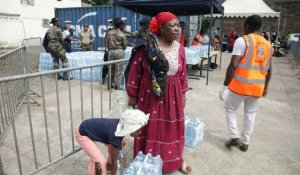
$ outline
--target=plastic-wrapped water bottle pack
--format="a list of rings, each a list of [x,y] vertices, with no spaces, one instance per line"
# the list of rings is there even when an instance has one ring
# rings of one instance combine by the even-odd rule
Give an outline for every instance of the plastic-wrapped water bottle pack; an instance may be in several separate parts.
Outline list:
[[[78,52],[66,53],[67,59],[68,57],[68,66],[71,67],[76,67],[92,65],[103,63],[104,51],[88,51],[86,52]],[[91,80],[96,81],[101,79],[102,77],[102,67],[98,66],[100,67],[95,67],[86,69],[78,70],[73,71],[70,73],[73,79],[76,79],[79,80],[81,76],[83,80]],[[41,72],[45,72],[53,70],[53,59],[49,53],[42,53],[40,54],[39,65],[39,71]],[[132,47],[128,47],[125,51],[126,59],[129,59],[131,54]],[[125,78],[121,79],[122,88],[125,88],[125,82],[123,82]],[[125,70],[126,64],[123,65],[123,70]],[[60,62],[60,67],[62,67],[61,60]]]
[[[204,124],[201,119],[200,119],[197,117],[192,117],[187,114],[185,114],[185,145],[189,147],[194,148],[199,144],[203,142],[204,132]]]
[[[185,47],[186,58],[186,62],[188,63],[192,63],[199,59],[201,57],[207,57],[208,51],[208,47],[210,46],[206,45],[199,45],[201,46],[197,46]],[[210,47],[210,52],[212,51],[212,47]]]
[[[132,163],[130,163],[129,167],[124,171],[124,175],[162,175],[162,168],[163,162],[160,156],[161,155],[158,155],[154,157],[149,153],[146,155],[145,155],[140,151],[135,158]]]

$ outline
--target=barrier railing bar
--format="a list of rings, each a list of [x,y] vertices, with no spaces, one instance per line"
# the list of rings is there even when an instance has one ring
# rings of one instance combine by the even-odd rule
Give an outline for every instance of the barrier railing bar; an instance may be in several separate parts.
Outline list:
[[[50,145],[49,141],[48,128],[47,116],[46,107],[45,96],[44,81],[42,76],[40,76],[41,85],[42,91],[42,100],[44,116],[45,129],[47,144],[48,158],[50,163],[51,161],[51,156]]]
[[[3,105],[3,109],[5,117],[5,123],[7,126],[8,122],[8,114],[6,110],[6,103],[4,103],[8,101],[4,100],[6,92],[4,92],[2,83],[1,85],[1,90],[2,96],[1,94]]]
[[[4,53],[0,55],[0,59],[3,57],[10,55],[10,54],[20,50],[23,49],[25,49],[25,46],[23,46],[18,48],[17,48],[10,51]]]
[[[19,149],[17,136],[16,131],[14,116],[12,112],[12,110],[11,101],[8,101],[9,109],[11,113],[11,124],[12,126],[14,139],[16,151],[18,162],[19,171],[20,175],[22,175],[22,167],[20,158],[20,154]],[[11,95],[9,91],[8,90],[8,94],[6,95],[10,96]],[[6,85],[6,87],[8,87],[7,82],[5,83]]]
[[[100,106],[101,114],[101,118],[103,118],[103,98],[102,89],[103,91],[102,84],[103,81],[102,76],[102,71],[101,71],[103,68],[103,66],[99,66],[99,70],[101,70],[99,72],[100,76],[99,74],[100,79],[99,84],[100,82]]]
[[[60,161],[65,159],[74,154],[82,150],[80,147],[79,149],[77,149],[71,152],[60,158],[55,160],[48,164],[41,167],[40,168],[40,169],[30,172],[28,175],[32,175],[37,173],[55,164]]]
[[[109,67],[109,109],[111,113],[111,93],[112,91],[111,84],[112,86],[111,82],[112,84],[112,79],[111,75],[112,71],[111,70],[112,66],[110,64]]]
[[[60,107],[59,93],[58,88],[58,74],[55,74],[56,77],[55,78],[56,94],[57,106],[58,118],[59,132],[60,142],[61,156],[63,156],[63,150],[62,135],[62,131],[61,122]]]
[[[32,78],[36,77],[49,75],[62,72],[78,70],[79,69],[85,69],[93,67],[108,65],[124,62],[128,62],[128,60],[124,59],[120,60],[118,60],[107,62],[102,63],[98,64],[83,66],[68,68],[63,68],[50,71],[41,73],[39,72],[27,74],[20,75],[16,75],[8,77],[1,77],[0,79],[0,83],[4,82],[11,81],[28,78]]]
[[[74,131],[73,126],[73,120],[72,105],[72,100],[71,85],[70,76],[68,76],[68,82],[69,98],[70,114],[70,119],[71,131],[72,147],[73,152],[75,150],[74,143],[73,129]],[[71,72],[67,72],[68,74]]]
[[[90,68],[90,75],[91,89],[91,114],[93,119],[94,117],[94,112],[93,97],[93,70],[92,72],[93,68]]]
[[[82,69],[80,69],[80,91],[81,105],[81,120],[83,121],[84,120],[83,111],[83,96],[82,81]]]
[[[0,108],[1,120],[3,131],[5,127],[4,121],[5,123],[4,119],[5,121],[5,116],[4,116],[2,108],[2,101],[0,98]],[[0,90],[0,95],[2,93]],[[1,96],[3,96],[2,94]],[[1,134],[2,136],[2,133]]]
[[[35,141],[33,132],[32,119],[30,106],[29,99],[29,79],[25,80],[24,81],[24,82],[26,90],[27,109],[29,122],[30,128],[31,137],[33,152],[35,167],[35,169],[38,169],[38,166],[36,152]]]

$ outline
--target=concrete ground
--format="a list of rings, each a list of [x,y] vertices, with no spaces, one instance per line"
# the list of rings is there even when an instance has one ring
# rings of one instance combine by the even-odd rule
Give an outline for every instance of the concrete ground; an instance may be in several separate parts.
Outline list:
[[[218,92],[222,85],[230,58],[230,54],[224,54],[223,59],[223,65],[221,69],[217,69],[210,73],[208,86],[205,85],[205,79],[195,80],[189,79],[189,86],[194,89],[187,93],[187,104],[184,112],[202,119],[205,124],[204,142],[193,149],[185,147],[184,154],[185,161],[192,167],[192,175],[262,175],[266,174],[275,175],[295,175],[300,174],[300,83],[290,66],[287,57],[273,58],[273,73],[268,96],[259,101],[255,128],[248,151],[244,153],[236,149],[228,150],[224,147],[224,143],[228,138],[224,115],[223,102],[218,99]],[[60,149],[58,129],[58,122],[55,89],[52,77],[45,77],[46,93],[45,97],[48,122],[51,153],[52,161],[60,157]],[[29,129],[27,109],[25,105],[17,116],[16,126],[24,175],[34,170],[34,166]],[[83,151],[82,150],[38,173],[40,175],[80,175],[87,174],[88,159]],[[39,166],[47,164],[48,160],[43,113],[43,106],[31,106],[37,154]],[[71,136],[68,88],[67,82],[59,81],[59,87],[64,155],[72,150],[72,141]],[[12,133],[11,129],[1,143],[0,152],[4,170],[7,175],[19,174]],[[72,111],[74,129],[81,122],[81,110],[79,81],[75,80],[72,84]],[[108,99],[108,91],[103,91],[104,107],[103,112],[105,116],[116,116],[121,109],[120,104],[116,99],[121,96],[113,92],[113,111],[109,111],[105,103]],[[90,83],[86,82],[83,84],[84,100],[84,118],[91,116],[91,92]],[[95,84],[93,88],[94,106],[94,116],[100,117],[100,105],[99,84]],[[127,142],[125,149],[128,163],[132,160],[132,138],[126,138]],[[32,81],[32,87],[35,91],[40,92],[39,78]],[[243,115],[243,107],[241,106],[238,112],[240,129],[242,127]],[[36,98],[38,102],[42,102],[42,98]],[[75,139],[75,149],[79,148]],[[170,174],[182,174],[177,171]],[[103,145],[98,145],[103,149]]]

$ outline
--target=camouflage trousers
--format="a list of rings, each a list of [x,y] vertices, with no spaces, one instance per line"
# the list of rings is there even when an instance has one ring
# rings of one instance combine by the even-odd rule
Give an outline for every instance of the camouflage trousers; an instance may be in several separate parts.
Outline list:
[[[111,75],[113,84],[117,86],[118,88],[120,85],[120,78],[122,74],[123,63],[116,63],[111,65]],[[115,50],[109,50],[108,53],[108,61],[112,61],[116,60],[125,59],[125,54],[123,49],[117,49]]]
[[[55,69],[59,69],[59,59],[60,59],[62,63],[62,67],[64,68],[68,67],[68,61],[65,53],[65,49],[63,48],[61,44],[57,43],[59,44],[53,43],[49,43],[48,48],[50,53],[53,58],[53,68]]]

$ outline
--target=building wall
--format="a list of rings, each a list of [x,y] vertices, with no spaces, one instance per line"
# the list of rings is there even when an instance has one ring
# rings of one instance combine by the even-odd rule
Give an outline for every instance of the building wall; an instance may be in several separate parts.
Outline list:
[[[55,8],[70,7],[81,7],[81,0],[64,0],[60,1],[54,0],[34,0],[34,5],[27,5],[21,4],[21,0],[0,0],[0,35],[0,48],[14,47],[18,47],[21,43],[23,39],[27,38],[36,37],[43,37],[48,27],[43,25],[43,19],[50,19],[55,16],[54,11]]]
[[[279,31],[284,37],[288,32],[295,33],[300,33],[300,0],[264,0],[274,11],[281,12],[281,18]],[[239,35],[243,34],[243,24],[246,18],[228,18],[224,19],[224,34],[229,34],[230,31],[235,30]],[[263,24],[261,30],[261,32],[266,31],[277,31],[277,18],[263,18]],[[221,26],[221,20],[219,19],[220,20],[216,20],[215,26]],[[219,2],[223,3],[225,1],[223,0],[219,0]]]
[[[288,32],[295,33],[300,33],[300,1],[298,0],[264,0],[270,7],[276,11],[282,12],[281,13],[281,17],[280,30],[278,31],[284,35],[288,33]]]

